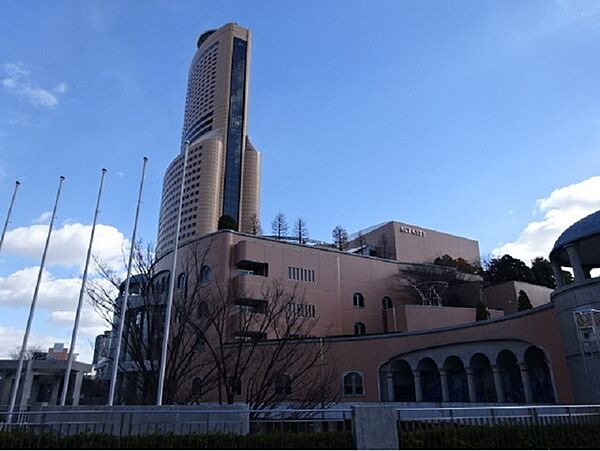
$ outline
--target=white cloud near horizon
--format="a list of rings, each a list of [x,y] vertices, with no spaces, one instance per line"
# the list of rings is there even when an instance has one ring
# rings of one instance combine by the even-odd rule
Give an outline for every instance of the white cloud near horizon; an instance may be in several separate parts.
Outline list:
[[[517,239],[499,246],[492,251],[492,255],[498,256],[509,254],[529,264],[532,259],[538,256],[547,258],[558,236],[573,223],[594,212],[600,210],[600,176],[594,176],[580,182],[553,190],[548,197],[537,200],[535,214],[544,215],[541,219],[532,221],[522,230]]]
[[[2,345],[0,348],[0,359],[5,359],[9,358],[9,354],[12,350],[21,348],[24,332],[24,330],[19,329],[9,326],[0,326],[0,342]],[[47,336],[34,334],[33,333],[29,336],[27,348],[38,346],[46,351],[56,343],[64,343],[68,345],[63,338],[59,338],[48,335]]]
[[[76,266],[83,268],[91,234],[91,226],[79,223],[67,223],[53,230],[47,257],[47,266],[57,265],[69,267]],[[48,231],[48,225],[36,224],[28,226],[16,228],[7,232],[3,250],[8,254],[37,260],[41,258]],[[123,265],[123,252],[129,248],[129,242],[123,233],[113,226],[101,224],[97,224],[92,251],[93,255],[109,265],[119,267]],[[44,213],[33,222],[51,219]]]
[[[39,345],[45,348],[51,347],[54,342],[67,342],[70,338],[75,316],[75,311],[81,287],[82,280],[78,278],[56,278],[48,271],[44,270],[40,287],[36,312],[36,317],[46,315],[47,325],[53,330],[62,330],[66,338],[57,339],[39,336],[37,342],[30,341],[31,345]],[[6,277],[0,277],[0,307],[12,308],[19,307],[28,307],[32,299],[35,284],[39,271],[39,267],[31,267],[19,270]],[[93,342],[97,335],[110,328],[109,324],[95,311],[86,295],[83,302],[77,342],[76,351],[84,361],[91,361],[91,351],[86,343]],[[9,350],[21,344],[23,331],[18,332],[20,338],[12,345],[7,345],[3,339],[2,332],[12,328],[9,324],[0,324],[0,359],[3,352],[7,354]],[[109,282],[103,279],[88,279],[88,283],[97,283],[103,285],[108,292],[112,291],[116,297],[117,291]]]
[[[40,86],[31,79],[31,72],[27,69],[23,63],[6,63],[4,66],[5,77],[0,82],[6,91],[13,94],[34,106],[39,107],[54,108],[59,104],[61,96],[67,92],[69,86],[64,82],[60,82],[52,89],[47,89]]]

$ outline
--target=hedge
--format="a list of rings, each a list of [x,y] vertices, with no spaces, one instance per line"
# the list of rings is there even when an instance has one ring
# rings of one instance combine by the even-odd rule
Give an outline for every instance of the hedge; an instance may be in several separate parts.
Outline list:
[[[585,424],[535,425],[526,425],[466,426],[450,424],[446,425],[433,425],[426,428],[400,432],[401,449],[407,449],[552,449],[597,449],[600,445],[600,425]]]
[[[106,434],[93,434],[85,433],[62,437],[46,432],[37,434],[26,430],[16,430],[0,432],[0,449],[28,449],[32,448],[43,449],[345,449],[354,448],[351,433],[347,432],[287,433],[251,434],[247,435],[215,434],[191,434],[187,435],[157,434],[141,436],[119,437]]]

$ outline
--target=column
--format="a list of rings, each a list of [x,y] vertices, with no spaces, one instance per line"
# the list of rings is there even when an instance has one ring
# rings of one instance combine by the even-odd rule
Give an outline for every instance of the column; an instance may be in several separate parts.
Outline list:
[[[585,275],[581,261],[579,257],[576,245],[571,244],[571,245],[566,246],[566,248],[569,258],[570,263],[574,273],[574,277],[575,281],[580,281],[585,280]]]
[[[27,361],[25,373],[21,386],[21,396],[19,405],[22,407],[28,406],[32,387],[34,374],[32,368],[33,362],[32,358]]]
[[[79,370],[76,374],[73,388],[72,397],[72,405],[75,406],[79,405],[80,393],[82,384],[83,376],[83,372]]]
[[[450,398],[449,397],[448,376],[447,370],[443,369],[439,370],[440,375],[442,394],[442,401],[445,402],[449,402]]]
[[[421,382],[420,371],[418,370],[413,370],[414,379],[415,395],[415,401],[418,402],[422,402],[423,398],[422,387]]]
[[[10,401],[10,395],[13,383],[14,383],[14,375],[9,376],[9,375],[5,373],[1,375],[3,379],[2,391],[0,393],[0,406],[8,406]]]
[[[477,398],[475,380],[475,374],[474,369],[470,367],[466,367],[465,370],[467,378],[468,387],[469,401],[473,403],[477,402]]]
[[[386,374],[387,399],[388,402],[394,402],[395,400],[395,392],[393,378],[393,372],[390,372]]]
[[[565,285],[561,266],[558,262],[552,260],[551,264],[556,284],[556,288],[559,288]]]
[[[553,370],[550,362],[549,359],[546,359],[546,363],[548,370],[552,387],[552,392],[554,399],[554,403],[558,403],[559,399],[556,384]]]
[[[525,401],[527,403],[533,403],[533,398],[531,386],[531,382],[528,363],[522,362],[519,365],[521,376],[522,381],[524,389]]]
[[[52,387],[50,399],[48,403],[50,405],[57,405],[58,403],[58,394],[62,383],[62,379],[59,377],[52,377]]]
[[[505,401],[503,386],[502,379],[501,368],[496,365],[490,365],[493,372],[494,383],[495,387],[497,402],[500,403],[504,403]]]

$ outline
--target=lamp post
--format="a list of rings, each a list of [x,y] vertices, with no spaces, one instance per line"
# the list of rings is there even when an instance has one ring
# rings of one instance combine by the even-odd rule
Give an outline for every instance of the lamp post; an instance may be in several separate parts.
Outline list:
[[[146,167],[148,158],[144,156],[143,161],[142,175],[140,183],[136,210],[129,257],[123,300],[120,310],[119,326],[117,334],[117,346],[113,358],[113,366],[108,401],[109,406],[113,406],[118,371],[119,359],[121,348],[121,344],[123,332],[125,316],[128,302],[131,272],[133,258],[135,246],[135,241],[138,221],[142,194]]]
[[[68,357],[63,382],[63,387],[60,405],[64,406],[66,403],[68,389],[71,369],[74,356],[74,351],[76,344],[77,335],[85,290],[88,270],[91,254],[94,238],[102,191],[105,175],[107,170],[103,168],[102,171],[96,205],[91,232],[89,246],[87,252],[80,291],[78,301]]]
[[[25,332],[19,356],[19,359],[11,394],[9,408],[9,413],[7,417],[7,423],[10,423],[12,419],[12,415],[15,405],[26,350],[33,318],[37,301],[45,264],[54,222],[63,182],[65,178],[60,176],[57,192],[47,236],[38,274],[37,280],[31,304]]]

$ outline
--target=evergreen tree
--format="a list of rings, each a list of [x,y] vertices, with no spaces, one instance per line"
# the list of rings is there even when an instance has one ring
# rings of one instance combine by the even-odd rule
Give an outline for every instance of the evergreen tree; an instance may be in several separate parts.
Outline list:
[[[532,282],[536,284],[544,286],[550,288],[554,288],[556,286],[552,268],[551,262],[543,257],[535,257],[531,262]]]
[[[476,321],[480,321],[489,319],[490,315],[487,306],[484,302],[481,301],[476,304]]]
[[[223,215],[219,218],[218,225],[218,230],[232,230],[237,231],[238,229],[238,225],[236,220],[232,217],[228,215]]]
[[[524,290],[520,290],[518,294],[517,302],[518,306],[518,311],[522,311],[525,310],[530,309],[533,307],[527,294]]]

